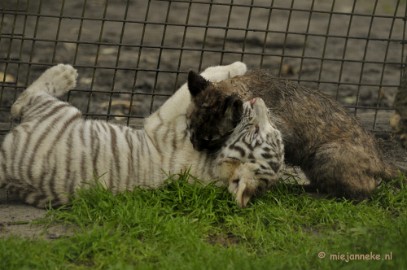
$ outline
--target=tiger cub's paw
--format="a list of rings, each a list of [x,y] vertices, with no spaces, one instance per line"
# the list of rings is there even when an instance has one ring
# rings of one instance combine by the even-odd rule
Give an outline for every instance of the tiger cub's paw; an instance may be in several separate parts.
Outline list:
[[[247,71],[247,67],[245,63],[238,61],[233,63],[228,66],[229,68],[229,78],[234,78],[232,77],[244,75]]]
[[[40,92],[44,91],[51,95],[56,97],[60,96],[64,94],[76,86],[76,80],[78,75],[76,70],[70,65],[60,64],[52,67],[45,71],[27,90],[35,92]]]
[[[76,80],[78,75],[76,70],[70,65],[59,64],[48,69],[24,91],[20,95],[14,103],[11,108],[11,117],[15,119],[21,117],[22,109],[29,104],[33,96],[44,92],[56,97],[60,96],[64,94],[73,88],[76,84]]]
[[[246,73],[247,69],[246,65],[242,62],[235,62],[229,65],[208,67],[201,75],[206,79],[212,82],[217,82],[228,79],[235,76],[242,75]]]

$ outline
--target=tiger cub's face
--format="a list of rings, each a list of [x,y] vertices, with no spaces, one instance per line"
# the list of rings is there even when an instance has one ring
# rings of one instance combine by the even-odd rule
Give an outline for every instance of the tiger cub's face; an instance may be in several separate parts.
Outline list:
[[[188,113],[188,128],[190,132],[191,142],[198,151],[209,150],[216,156],[219,176],[225,182],[230,192],[234,195],[239,206],[245,207],[251,197],[269,188],[278,180],[279,172],[283,165],[284,157],[284,148],[280,132],[276,129],[270,120],[267,107],[260,97],[243,103],[237,96],[216,88],[218,86],[207,81],[198,74],[190,73],[188,79],[188,86],[192,96],[192,103]],[[232,99],[226,99],[232,95]]]
[[[243,103],[243,113],[241,121],[236,127],[218,154],[219,159],[218,163],[219,169],[219,173],[222,179],[227,179],[228,191],[235,195],[237,203],[242,207],[245,207],[252,196],[256,195],[268,189],[277,182],[280,171],[284,163],[284,148],[280,132],[274,126],[271,122],[268,114],[268,110],[264,102],[261,98],[256,98]]]

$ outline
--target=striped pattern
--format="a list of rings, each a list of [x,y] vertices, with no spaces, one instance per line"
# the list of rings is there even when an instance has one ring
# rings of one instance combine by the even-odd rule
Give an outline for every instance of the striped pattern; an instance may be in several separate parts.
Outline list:
[[[220,155],[225,157],[226,160],[240,160],[229,183],[229,191],[236,194],[243,184],[245,196],[249,198],[270,188],[278,180],[280,172],[284,165],[284,147],[280,131],[276,129],[270,119],[266,105],[262,99],[258,98],[253,101],[244,103],[243,117],[241,121],[227,141],[225,145],[222,149]],[[245,207],[245,203],[237,201]]]
[[[75,108],[50,96],[42,96],[32,108],[27,109],[26,113],[31,116],[29,121],[24,121],[6,136],[1,149],[1,178],[6,179],[8,184],[19,189],[24,193],[26,186],[34,191],[27,194],[22,194],[26,202],[42,207],[49,201],[59,204],[68,203],[70,193],[74,193],[75,189],[87,182],[97,179],[106,187],[115,191],[130,189],[136,185],[157,186],[156,182],[150,182],[150,179],[154,179],[153,169],[155,161],[149,161],[148,157],[158,156],[157,151],[147,141],[145,132],[141,130],[133,130],[124,126],[111,125],[106,122],[82,119],[80,112]],[[32,117],[35,113],[37,117]]]
[[[128,127],[115,125],[100,121],[83,119],[79,110],[53,96],[60,96],[75,86],[77,73],[70,65],[58,65],[49,69],[27,89],[23,92],[12,107],[12,115],[21,118],[21,124],[14,128],[6,137],[0,149],[0,185],[18,193],[25,202],[40,207],[45,207],[50,203],[55,206],[68,203],[77,188],[90,186],[95,180],[114,192],[130,190],[137,186],[154,188],[162,184],[167,174],[178,173],[183,170],[190,170],[191,174],[205,181],[219,181],[226,184],[229,180],[222,176],[219,165],[226,158],[238,159],[243,162],[257,162],[258,168],[254,173],[261,178],[268,178],[276,176],[269,172],[271,165],[265,146],[272,148],[268,141],[257,144],[250,143],[248,137],[256,117],[250,111],[255,111],[250,104],[246,114],[252,119],[250,123],[242,122],[235,131],[218,156],[209,155],[195,150],[190,142],[186,126],[186,111],[190,102],[190,95],[185,84],[156,112],[147,119],[143,130],[135,130]],[[244,74],[246,67],[241,63],[245,67],[236,71],[236,65],[211,67],[202,74],[209,79],[227,79],[232,72]]]

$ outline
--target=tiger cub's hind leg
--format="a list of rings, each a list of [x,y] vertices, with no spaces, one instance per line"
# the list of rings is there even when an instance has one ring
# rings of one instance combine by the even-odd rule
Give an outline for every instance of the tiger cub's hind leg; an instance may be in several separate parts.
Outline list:
[[[11,111],[11,115],[14,119],[22,116],[22,113],[25,107],[30,106],[38,95],[48,94],[48,95],[56,97],[60,96],[64,94],[76,86],[76,80],[78,75],[76,70],[70,65],[59,64],[48,69],[21,94],[12,106]]]
[[[40,208],[57,207],[69,203],[69,195],[63,195],[59,198],[51,198],[38,188],[34,188],[29,186],[20,187],[8,186],[8,190],[12,196],[13,199],[18,199],[30,205]]]

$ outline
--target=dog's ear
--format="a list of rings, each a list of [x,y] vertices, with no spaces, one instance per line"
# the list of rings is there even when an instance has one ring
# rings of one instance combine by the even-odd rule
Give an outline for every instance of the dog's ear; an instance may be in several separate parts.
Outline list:
[[[240,98],[236,100],[235,101],[233,104],[234,109],[234,113],[232,118],[234,126],[236,126],[240,121],[242,117],[243,113],[243,102]]]
[[[188,75],[188,87],[191,94],[194,98],[196,96],[204,90],[210,85],[210,82],[205,79],[205,78],[198,74],[193,71],[190,71]]]
[[[232,127],[230,128],[234,128],[238,123],[241,119],[241,117],[243,113],[243,104],[242,100],[235,95],[231,95],[233,96],[229,96],[225,99],[224,106],[223,111],[224,109],[224,121],[228,121]]]

